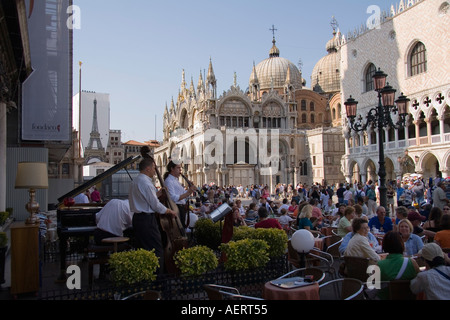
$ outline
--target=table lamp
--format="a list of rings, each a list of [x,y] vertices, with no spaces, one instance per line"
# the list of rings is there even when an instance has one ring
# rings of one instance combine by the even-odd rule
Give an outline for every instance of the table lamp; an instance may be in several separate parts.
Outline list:
[[[36,214],[39,210],[39,204],[35,201],[35,197],[36,189],[48,189],[48,174],[47,163],[35,162],[21,162],[18,163],[16,179],[15,184],[15,189],[29,189],[30,200],[25,207],[30,214],[29,218],[26,220],[26,224],[34,224],[38,222]]]
[[[304,268],[305,266],[305,258],[308,253],[314,248],[314,238],[312,234],[312,233],[305,229],[302,229],[297,231],[292,235],[291,240],[292,247],[299,253],[300,257],[300,268]]]

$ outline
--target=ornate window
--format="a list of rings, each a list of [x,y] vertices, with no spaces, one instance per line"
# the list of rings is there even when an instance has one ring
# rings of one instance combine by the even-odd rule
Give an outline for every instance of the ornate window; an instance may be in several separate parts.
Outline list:
[[[376,71],[376,68],[374,64],[372,63],[366,68],[365,77],[365,92],[368,92],[374,90],[374,88],[373,77]]]
[[[302,114],[302,123],[307,123],[307,115],[306,114]]]
[[[307,111],[306,101],[304,100],[302,100],[301,103],[301,111]]]
[[[410,59],[410,76],[414,76],[427,71],[427,61],[426,50],[425,46],[422,42],[418,42],[414,47],[411,52]]]

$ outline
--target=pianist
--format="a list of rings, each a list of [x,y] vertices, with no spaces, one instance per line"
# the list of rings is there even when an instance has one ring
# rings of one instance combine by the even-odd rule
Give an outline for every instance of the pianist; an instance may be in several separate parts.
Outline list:
[[[125,231],[132,228],[132,220],[133,214],[130,210],[129,201],[127,200],[112,199],[96,214],[96,218],[97,228],[94,232],[94,240],[97,245],[102,245],[102,240],[106,238],[115,237],[123,237]]]

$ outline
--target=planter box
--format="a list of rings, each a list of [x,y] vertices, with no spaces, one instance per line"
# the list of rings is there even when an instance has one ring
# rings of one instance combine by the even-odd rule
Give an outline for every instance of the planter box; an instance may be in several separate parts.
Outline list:
[[[235,287],[239,290],[241,294],[250,296],[261,297],[263,288],[266,282],[277,278],[288,272],[287,258],[284,256],[280,258],[271,260],[264,268],[240,272],[226,272],[220,265],[216,270],[197,277],[187,277],[171,275],[163,275],[156,280],[150,283],[143,283],[127,286],[117,287],[112,284],[108,287],[100,290],[81,292],[60,292],[56,295],[55,292],[45,292],[40,294],[40,299],[45,300],[113,300],[115,294],[119,294],[123,297],[128,296],[134,293],[146,290],[155,290],[161,292],[162,300],[208,300],[203,284],[216,284]]]

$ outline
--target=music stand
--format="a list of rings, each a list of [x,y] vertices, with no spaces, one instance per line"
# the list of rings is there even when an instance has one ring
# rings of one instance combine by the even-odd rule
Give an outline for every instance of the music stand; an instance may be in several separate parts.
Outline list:
[[[228,214],[231,212],[232,212],[232,208],[226,203],[223,204],[212,212],[211,211],[210,216],[214,223],[221,220]]]

